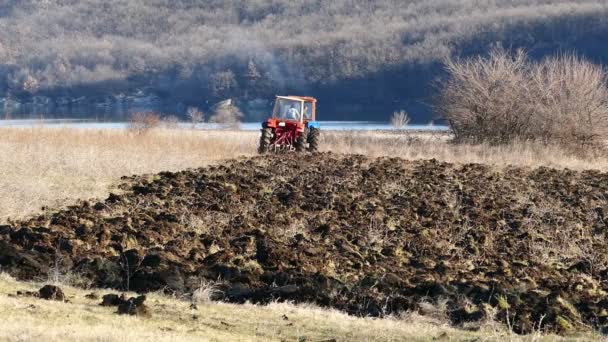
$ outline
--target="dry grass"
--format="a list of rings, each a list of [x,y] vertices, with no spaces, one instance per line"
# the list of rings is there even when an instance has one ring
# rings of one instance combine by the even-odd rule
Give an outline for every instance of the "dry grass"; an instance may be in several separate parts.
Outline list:
[[[198,167],[223,159],[255,153],[257,138],[254,134],[231,132],[206,132],[183,130],[155,130],[143,135],[120,130],[82,130],[38,127],[25,129],[15,128],[0,129],[0,204],[0,222],[10,217],[22,217],[39,211],[42,206],[54,207],[70,203],[79,198],[102,198],[107,196],[110,187],[118,182],[121,176]]]
[[[0,273],[0,341],[106,341],[328,341],[332,339],[339,341],[429,341],[439,339],[458,341],[472,340],[481,341],[499,340],[508,341],[591,340],[594,335],[587,335],[565,339],[554,336],[542,336],[535,335],[520,337],[489,327],[479,332],[468,332],[451,328],[435,320],[426,319],[416,314],[410,314],[400,318],[377,319],[352,317],[333,310],[322,309],[311,305],[272,304],[265,306],[201,302],[193,310],[191,302],[157,294],[149,294],[146,302],[152,314],[150,318],[144,318],[116,315],[115,309],[96,305],[102,301],[89,299],[84,296],[91,292],[69,287],[62,287],[68,299],[68,303],[42,300],[30,297],[10,297],[18,290],[36,291],[42,284],[20,282]],[[97,294],[102,295],[109,291],[99,290]]]
[[[146,134],[137,134],[123,130],[83,130],[63,128],[46,128],[41,126],[33,128],[0,128],[0,222],[37,213],[44,206],[53,208],[72,203],[78,199],[105,198],[112,187],[120,181],[120,177],[126,175],[172,171],[202,166],[229,158],[256,155],[259,132],[177,130],[161,129],[152,130]],[[444,161],[460,163],[483,163],[495,165],[548,166],[560,168],[608,170],[608,159],[601,154],[586,157],[559,148],[534,144],[512,144],[504,146],[449,144],[447,135],[426,133],[324,132],[321,150],[339,153],[357,153],[372,156],[390,156],[408,159],[433,158]]]
[[[608,154],[604,151],[597,149],[584,151],[580,150],[568,150],[555,145],[549,145],[529,142],[525,143],[521,142],[498,146],[487,144],[453,144],[449,142],[451,137],[444,133],[414,133],[410,132],[394,133],[364,132],[348,132],[324,133],[324,140],[321,146],[323,150],[328,150],[338,153],[355,153],[375,157],[385,156],[402,158],[410,160],[423,159],[436,159],[442,161],[454,163],[478,163],[492,165],[498,167],[512,166],[535,167],[543,166],[561,169],[566,168],[576,170],[594,169],[608,172]]]

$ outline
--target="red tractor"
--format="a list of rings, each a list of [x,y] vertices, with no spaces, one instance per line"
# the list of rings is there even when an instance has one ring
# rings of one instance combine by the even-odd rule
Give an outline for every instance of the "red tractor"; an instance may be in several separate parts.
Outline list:
[[[295,151],[302,152],[307,151],[314,152],[318,150],[320,135],[320,126],[316,119],[316,106],[317,100],[311,97],[291,96],[277,96],[271,117],[262,123],[261,135],[259,149],[259,153],[287,151]]]

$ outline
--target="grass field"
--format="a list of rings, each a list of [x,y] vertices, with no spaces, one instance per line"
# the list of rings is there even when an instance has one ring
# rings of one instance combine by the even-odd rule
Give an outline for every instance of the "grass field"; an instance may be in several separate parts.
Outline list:
[[[352,317],[333,310],[328,310],[308,305],[297,306],[284,303],[276,303],[265,306],[199,302],[194,309],[190,301],[154,293],[147,296],[146,302],[151,312],[151,317],[146,318],[118,315],[115,308],[99,307],[100,299],[91,299],[84,297],[92,291],[63,286],[68,302],[48,301],[31,297],[14,296],[17,291],[36,291],[43,284],[18,282],[5,274],[0,274],[0,341],[81,341],[85,340],[104,341],[332,341],[427,341],[439,340],[460,341],[584,341],[593,339],[595,335],[582,335],[567,337],[533,335],[527,336],[517,336],[490,322],[479,331],[473,332],[453,329],[440,322],[414,314],[407,314],[400,317],[380,319]],[[98,290],[97,294],[101,296],[112,291]]]

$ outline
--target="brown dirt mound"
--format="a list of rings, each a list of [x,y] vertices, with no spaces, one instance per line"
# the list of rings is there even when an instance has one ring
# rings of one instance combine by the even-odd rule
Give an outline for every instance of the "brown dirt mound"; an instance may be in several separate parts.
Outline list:
[[[312,302],[363,315],[381,315],[410,310],[428,311],[429,304],[446,303],[446,316],[457,324],[493,316],[511,324],[517,332],[531,332],[542,321],[542,330],[563,331],[588,326],[600,328],[607,324],[608,228],[608,174],[593,171],[573,172],[568,170],[507,168],[499,171],[483,165],[455,165],[433,161],[407,161],[391,158],[369,159],[362,156],[338,156],[330,154],[298,155],[293,154],[239,160],[208,168],[124,179],[126,194],[110,196],[104,203],[88,204],[0,228],[0,266],[21,278],[39,277],[60,259],[62,268],[83,274],[100,286],[145,291],[163,289],[184,292],[195,290],[203,280],[221,280],[220,288],[223,300],[266,302],[274,299]]]
[[[65,296],[63,292],[59,287],[52,285],[44,285],[39,291],[39,297],[43,299],[52,300],[63,301],[65,300]]]

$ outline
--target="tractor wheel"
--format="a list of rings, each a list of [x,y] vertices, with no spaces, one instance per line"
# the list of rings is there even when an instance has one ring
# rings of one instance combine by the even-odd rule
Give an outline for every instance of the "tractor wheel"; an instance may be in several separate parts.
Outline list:
[[[308,136],[309,149],[307,149],[311,152],[317,152],[320,141],[320,129],[314,127],[310,129]]]
[[[303,132],[299,135],[295,143],[295,147],[297,152],[302,152],[306,151],[306,146],[309,134],[309,132],[308,128],[305,128]]]
[[[270,128],[264,128],[261,130],[261,134],[259,146],[258,153],[261,154],[267,153],[271,142],[272,136],[272,129]]]

